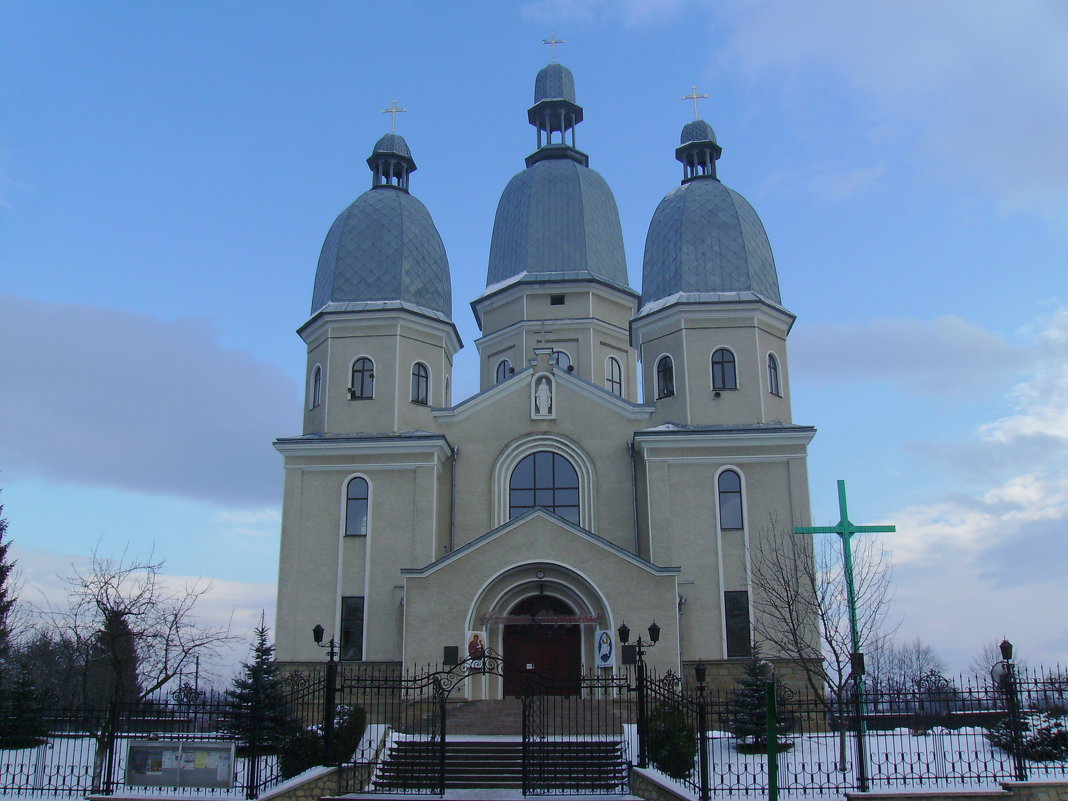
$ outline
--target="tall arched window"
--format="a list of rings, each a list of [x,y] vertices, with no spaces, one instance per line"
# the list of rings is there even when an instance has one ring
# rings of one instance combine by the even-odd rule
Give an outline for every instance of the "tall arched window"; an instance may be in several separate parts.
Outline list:
[[[550,363],[562,369],[566,370],[571,367],[572,363],[571,357],[565,351],[559,350],[554,350],[550,358]]]
[[[412,370],[411,393],[411,402],[423,405],[428,405],[429,385],[429,369],[423,364],[417,361],[413,366]]]
[[[732,470],[725,470],[718,477],[718,494],[720,525],[721,529],[743,529],[743,515],[741,482],[739,474]]]
[[[368,528],[369,494],[369,486],[367,481],[360,477],[353,477],[348,484],[346,494],[345,521],[345,536],[366,536]]]
[[[779,372],[777,360],[773,353],[769,353],[767,366],[768,372],[768,378],[769,392],[774,395],[781,396]]]
[[[496,368],[495,381],[496,383],[500,383],[508,379],[511,373],[511,362],[507,359],[503,359],[498,364]]]
[[[613,394],[622,397],[623,393],[622,376],[622,372],[620,363],[615,357],[609,357],[606,361],[606,388]]]
[[[578,475],[574,467],[565,457],[550,451],[538,451],[523,458],[513,470],[509,482],[509,519],[516,517],[534,508],[542,507],[576,524],[580,523],[579,506],[579,484]]]
[[[657,393],[657,399],[669,397],[675,395],[673,362],[670,356],[665,355],[658,360],[656,367]]]
[[[720,348],[713,353],[711,361],[712,369],[712,390],[730,390],[737,389],[736,367],[734,354],[726,348]]]
[[[350,399],[372,399],[374,394],[374,365],[370,358],[362,357],[355,360],[352,369]]]
[[[322,378],[322,367],[317,364],[314,370],[312,382],[311,399],[310,407],[313,409],[318,407],[321,402]]]

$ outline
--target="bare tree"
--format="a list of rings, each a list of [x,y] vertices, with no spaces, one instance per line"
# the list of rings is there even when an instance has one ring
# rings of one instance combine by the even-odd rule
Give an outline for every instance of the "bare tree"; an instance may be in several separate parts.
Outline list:
[[[867,656],[867,670],[873,685],[888,692],[914,692],[921,679],[932,674],[942,674],[946,665],[929,644],[916,637],[911,642],[897,643],[888,641]]]
[[[850,656],[852,648],[846,579],[839,542],[834,536],[818,535],[814,541],[789,532],[771,531],[753,557],[752,577],[755,637],[763,653],[793,661],[801,671],[810,694],[824,703],[828,713],[841,721],[845,716],[852,689]],[[878,651],[888,635],[887,617],[891,591],[891,566],[889,554],[881,549],[874,538],[857,537],[853,543],[853,565],[858,630],[862,652]],[[845,727],[841,726],[841,760],[844,767],[846,750]]]
[[[80,671],[82,705],[86,711],[86,724],[98,740],[93,775],[93,791],[101,790],[104,750],[116,723],[118,706],[144,700],[186,672],[198,658],[211,660],[222,646],[235,639],[224,626],[202,626],[193,614],[197,602],[211,590],[211,584],[197,581],[176,589],[169,585],[162,573],[164,563],[153,558],[131,559],[125,554],[116,560],[93,552],[88,570],[75,570],[68,579],[68,605],[47,614],[62,639],[73,646]]]

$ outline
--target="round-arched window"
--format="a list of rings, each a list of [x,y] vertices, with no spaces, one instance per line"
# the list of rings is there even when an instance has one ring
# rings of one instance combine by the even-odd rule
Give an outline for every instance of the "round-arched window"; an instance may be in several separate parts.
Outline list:
[[[576,524],[580,524],[579,487],[578,475],[572,463],[561,455],[550,451],[538,451],[523,458],[513,470],[509,482],[509,520],[535,508],[544,508]]]

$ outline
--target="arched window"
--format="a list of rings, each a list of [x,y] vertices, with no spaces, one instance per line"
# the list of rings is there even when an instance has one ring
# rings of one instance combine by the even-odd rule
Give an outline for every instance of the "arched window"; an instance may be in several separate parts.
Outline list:
[[[580,523],[579,508],[579,484],[578,475],[574,467],[565,457],[550,451],[538,451],[523,458],[513,470],[509,482],[509,519],[516,517],[534,508],[542,507],[576,524]]]
[[[718,494],[720,525],[721,529],[743,529],[743,516],[741,480],[737,472],[730,470],[725,470],[718,477]]]
[[[447,376],[445,379],[445,383],[444,387],[445,391],[445,403],[446,407],[451,406],[451,378]]]
[[[428,405],[429,385],[429,371],[425,364],[417,362],[413,366],[412,370],[411,393],[411,402],[423,405]]]
[[[498,364],[496,368],[495,382],[500,383],[508,379],[511,374],[511,362],[507,359],[503,359]]]
[[[550,363],[562,369],[566,370],[572,366],[572,361],[570,356],[565,352],[561,350],[554,350],[550,358]]]
[[[350,399],[372,399],[374,394],[374,366],[372,360],[364,356],[355,360],[352,367]]]
[[[711,361],[712,369],[712,390],[730,390],[737,389],[737,383],[735,357],[731,351],[725,348],[720,348],[713,353]]]
[[[608,357],[606,364],[606,388],[613,394],[622,397],[623,393],[622,376],[622,372],[620,363],[615,357]]]
[[[767,366],[768,372],[768,378],[769,392],[774,395],[781,396],[779,373],[777,359],[773,353],[769,353]]]
[[[345,536],[366,536],[368,528],[369,494],[369,486],[367,481],[360,477],[353,477],[348,484],[346,494],[345,521]]]
[[[669,397],[675,395],[673,362],[670,356],[665,355],[658,360],[656,367],[657,393],[657,399]]]
[[[317,408],[321,402],[322,378],[322,366],[316,365],[313,375],[311,397],[311,409]]]

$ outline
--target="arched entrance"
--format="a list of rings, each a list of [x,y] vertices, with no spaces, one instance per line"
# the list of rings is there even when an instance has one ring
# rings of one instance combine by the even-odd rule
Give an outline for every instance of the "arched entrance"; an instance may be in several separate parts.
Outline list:
[[[541,594],[520,600],[509,612],[502,636],[504,663],[503,692],[505,696],[517,696],[522,694],[526,685],[526,674],[534,674],[550,694],[565,695],[576,695],[580,693],[582,636],[574,609],[558,597]]]

